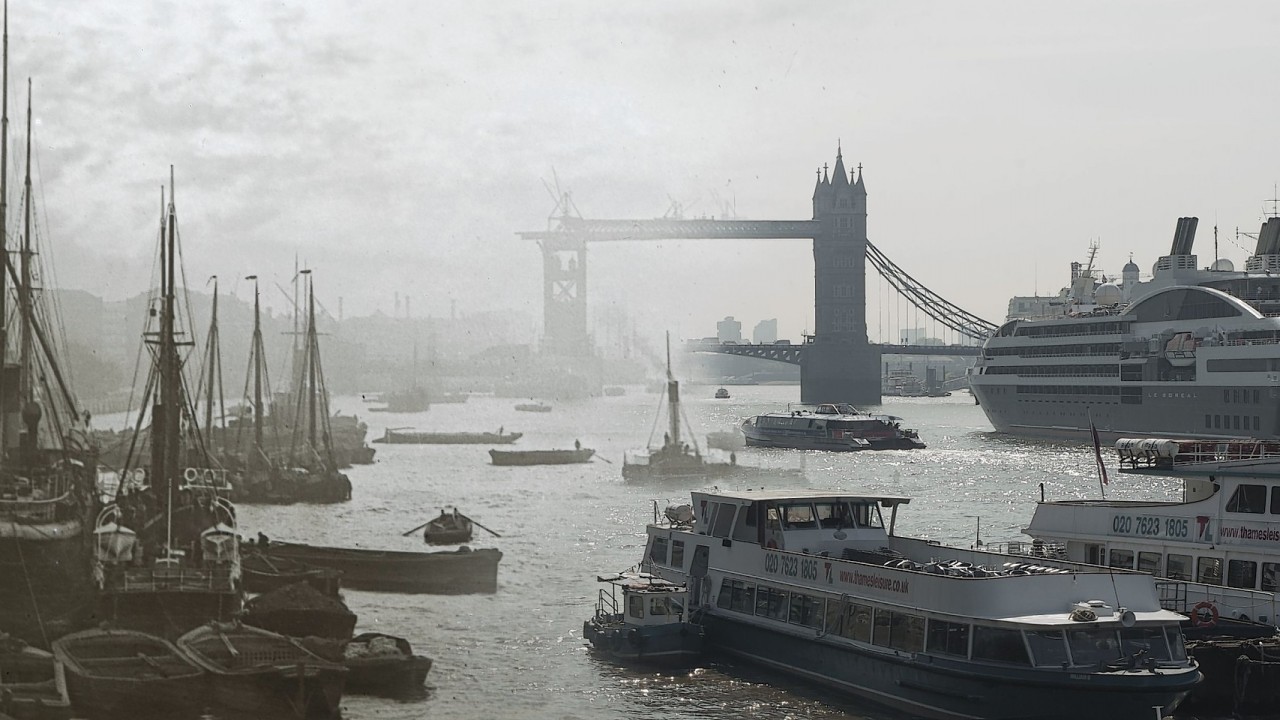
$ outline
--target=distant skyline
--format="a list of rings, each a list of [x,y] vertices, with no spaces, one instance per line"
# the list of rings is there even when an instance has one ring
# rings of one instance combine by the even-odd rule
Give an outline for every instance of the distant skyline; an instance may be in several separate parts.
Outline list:
[[[1135,2],[819,3],[747,6],[725,1],[623,6],[584,2],[450,4],[145,0],[128,5],[76,1],[10,4],[10,232],[17,228],[27,77],[33,78],[37,222],[51,244],[58,285],[118,299],[146,290],[163,185],[174,164],[186,271],[194,288],[216,273],[227,291],[246,297],[245,274],[287,285],[296,258],[315,271],[317,290],[334,312],[341,296],[346,316],[392,313],[395,293],[412,297],[414,315],[514,309],[542,317],[539,249],[514,233],[544,227],[554,204],[543,182],[568,190],[586,217],[660,217],[678,202],[687,215],[720,215],[727,204],[752,219],[808,219],[815,170],[834,161],[838,142],[850,167],[864,165],[871,241],[920,281],[963,308],[998,323],[1011,296],[1056,292],[1097,239],[1101,271],[1116,276],[1131,254],[1145,273],[1167,248],[1178,216],[1198,216],[1200,265],[1213,261],[1213,225],[1218,224],[1220,254],[1240,265],[1254,243],[1234,231],[1256,232],[1280,179],[1271,121],[1279,108],[1271,61],[1280,8],[1271,3]],[[589,289],[594,316],[624,313],[649,333],[665,327],[687,338],[714,334],[715,321],[732,314],[747,327],[776,316],[781,338],[812,328],[813,260],[808,242],[691,241],[591,247]],[[873,273],[867,280],[870,339],[914,324]]]

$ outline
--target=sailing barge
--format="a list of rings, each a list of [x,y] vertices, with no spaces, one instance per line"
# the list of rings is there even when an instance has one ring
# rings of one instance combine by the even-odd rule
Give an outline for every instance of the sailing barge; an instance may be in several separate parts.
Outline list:
[[[495,593],[497,588],[497,568],[502,555],[500,550],[489,548],[474,549],[464,546],[452,551],[423,552],[327,547],[272,540],[267,544],[258,546],[259,552],[271,559],[282,558],[342,571],[343,586],[354,589],[408,593],[451,594]]]

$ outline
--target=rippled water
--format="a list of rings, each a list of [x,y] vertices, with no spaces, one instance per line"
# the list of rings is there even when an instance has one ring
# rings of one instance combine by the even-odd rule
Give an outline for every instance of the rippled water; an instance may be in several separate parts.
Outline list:
[[[486,446],[378,445],[377,463],[352,469],[353,501],[339,506],[240,506],[241,532],[307,542],[422,550],[421,536],[400,536],[450,504],[502,535],[498,539],[478,530],[474,544],[503,550],[497,594],[453,597],[345,591],[346,601],[359,617],[357,631],[378,630],[409,638],[418,651],[435,659],[425,696],[404,702],[348,695],[343,704],[346,718],[593,718],[857,718],[889,720],[900,716],[867,708],[865,703],[747,667],[714,665],[675,675],[615,666],[589,655],[581,636],[582,623],[593,613],[598,574],[621,570],[638,562],[655,502],[688,501],[689,486],[623,482],[620,470],[623,451],[643,447],[654,424],[660,396],[629,387],[627,395],[557,405],[551,413],[514,412],[515,400],[475,397],[465,404],[439,405],[417,415],[367,414],[358,398],[341,398],[334,406],[369,421],[371,439],[390,426],[442,431],[503,429],[525,433],[517,448],[566,448],[576,439],[598,450],[598,459],[585,465],[498,468],[489,463]],[[1043,486],[1047,498],[1097,497],[1098,489],[1090,445],[1021,440],[995,434],[967,392],[940,399],[889,399],[878,409],[905,418],[904,426],[918,428],[928,450],[844,453],[738,450],[739,463],[805,467],[808,478],[788,485],[900,494],[914,498],[899,514],[898,532],[969,546],[980,522],[984,542],[1017,539]],[[712,400],[714,387],[685,386],[685,412],[701,444],[709,431],[727,429],[742,417],[799,400],[797,386],[731,387],[732,400]],[[1119,476],[1107,488],[1109,497],[1176,496],[1176,481]]]

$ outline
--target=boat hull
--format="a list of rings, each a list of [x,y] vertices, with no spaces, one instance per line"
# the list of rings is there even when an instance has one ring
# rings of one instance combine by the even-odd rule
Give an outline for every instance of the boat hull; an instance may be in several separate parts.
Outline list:
[[[677,666],[684,666],[696,661],[702,655],[704,639],[702,626],[691,623],[673,623],[662,625],[634,627],[625,625],[621,622],[600,622],[595,618],[584,622],[583,635],[592,645],[594,649],[618,661]]]
[[[582,449],[578,450],[544,450],[510,451],[489,450],[493,465],[508,466],[550,465],[559,464],[573,464],[589,462],[595,453],[594,449]]]
[[[1198,670],[1155,673],[1144,671],[1074,674],[1062,671],[985,667],[982,674],[940,657],[859,648],[812,634],[802,637],[708,613],[704,618],[707,648],[818,683],[917,716],[940,720],[1074,720],[1131,720],[1150,716],[1155,705],[1170,713],[1190,692],[1200,678]],[[1144,687],[1135,687],[1134,676],[1149,680]]]
[[[53,650],[69,696],[78,713],[91,717],[134,718],[142,715],[166,717],[193,716],[203,710],[206,698],[205,673],[180,654],[173,645],[159,638],[138,632],[109,630],[90,630],[65,637],[53,642]]]
[[[91,609],[93,593],[90,549],[80,521],[27,525],[0,521],[0,576],[7,579],[0,584],[0,631],[20,638],[35,645],[46,646],[47,641],[40,631],[41,624],[51,638],[75,628]]]
[[[505,433],[500,435],[495,433],[440,433],[394,432],[388,431],[382,438],[374,439],[374,443],[397,444],[510,444],[522,437],[523,433]]]
[[[502,554],[499,550],[461,548],[455,551],[412,552],[325,547],[272,541],[269,545],[260,549],[268,558],[281,557],[342,571],[344,588],[406,593],[451,594],[494,593],[497,588],[497,570]]]
[[[65,684],[57,674],[55,657],[47,652],[30,647],[22,647],[20,643],[13,643],[0,640],[0,699],[0,711],[7,714],[16,720],[64,720],[71,717],[71,707]]]

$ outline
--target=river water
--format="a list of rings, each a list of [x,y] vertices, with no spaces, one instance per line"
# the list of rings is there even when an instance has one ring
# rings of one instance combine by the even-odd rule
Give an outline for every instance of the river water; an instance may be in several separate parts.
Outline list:
[[[413,415],[368,413],[358,397],[336,399],[333,409],[367,420],[372,440],[388,426],[440,431],[506,430],[525,433],[516,448],[567,448],[577,439],[599,452],[592,464],[498,468],[489,463],[486,446],[378,445],[377,463],[350,469],[354,499],[338,506],[240,506],[241,534],[317,543],[422,550],[421,535],[400,536],[450,505],[500,534],[497,538],[478,530],[473,545],[502,549],[497,594],[462,596],[401,595],[344,590],[346,602],[359,617],[356,632],[378,630],[409,638],[417,651],[435,659],[426,695],[406,701],[347,696],[343,715],[353,720],[409,718],[667,719],[676,718],[850,718],[896,720],[899,716],[806,684],[775,677],[749,667],[712,664],[675,675],[615,666],[588,653],[581,635],[582,624],[593,612],[600,574],[626,569],[639,561],[654,506],[689,501],[688,485],[624,482],[620,474],[623,451],[644,447],[655,425],[661,397],[632,386],[626,395],[559,404],[549,413],[515,412],[516,400],[480,396]],[[896,494],[914,498],[899,514],[897,532],[969,547],[978,532],[986,543],[1019,538],[1043,487],[1047,498],[1096,497],[1100,489],[1090,446],[1018,439],[994,433],[968,392],[945,398],[888,398],[876,410],[900,416],[929,444],[927,450],[838,453],[745,449],[737,452],[738,463],[805,468],[806,481],[790,480],[786,486]],[[733,386],[731,400],[713,400],[714,387],[684,386],[684,412],[700,444],[708,432],[728,429],[742,417],[799,401],[799,386]],[[1106,493],[1113,498],[1177,497],[1177,481],[1113,475]]]

